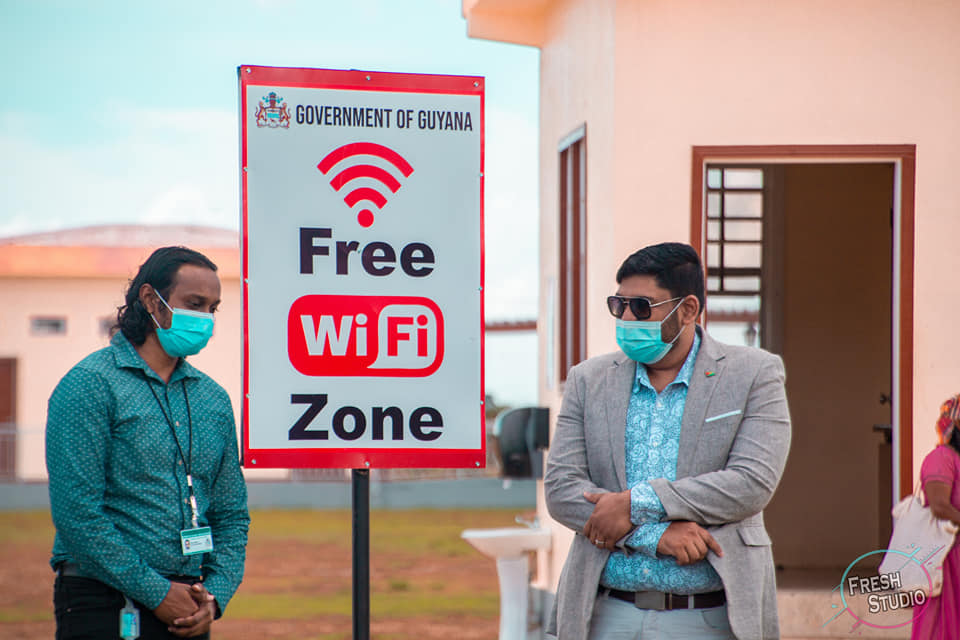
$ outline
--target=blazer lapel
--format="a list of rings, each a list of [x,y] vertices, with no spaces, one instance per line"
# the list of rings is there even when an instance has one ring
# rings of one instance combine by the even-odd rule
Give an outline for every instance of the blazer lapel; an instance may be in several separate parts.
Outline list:
[[[625,355],[621,355],[607,371],[605,389],[609,395],[604,405],[606,417],[604,424],[608,432],[607,440],[610,444],[613,465],[619,485],[618,490],[626,490],[625,459],[625,435],[626,421],[629,402],[636,374],[636,363],[628,359]]]
[[[676,476],[678,480],[691,474],[701,430],[704,422],[710,401],[723,375],[725,366],[723,348],[698,326],[701,337],[701,344],[689,385],[682,420]]]

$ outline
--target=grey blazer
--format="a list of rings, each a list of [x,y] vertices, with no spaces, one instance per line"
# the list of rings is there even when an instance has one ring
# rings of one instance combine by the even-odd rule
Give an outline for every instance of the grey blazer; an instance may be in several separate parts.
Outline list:
[[[689,387],[682,423],[676,480],[657,479],[650,482],[665,508],[667,520],[689,520],[707,527],[723,549],[723,558],[710,551],[707,558],[723,580],[732,631],[739,640],[779,639],[775,577],[770,538],[764,526],[762,511],[773,495],[785,465],[791,435],[782,359],[761,349],[720,344],[698,327],[702,340]],[[583,498],[583,491],[626,491],[625,432],[627,408],[638,365],[619,352],[585,360],[570,370],[546,469],[544,494],[551,517],[577,532],[561,574],[555,608],[547,630],[562,640],[581,640],[587,638],[600,577],[610,552],[598,549],[581,534],[594,506]]]

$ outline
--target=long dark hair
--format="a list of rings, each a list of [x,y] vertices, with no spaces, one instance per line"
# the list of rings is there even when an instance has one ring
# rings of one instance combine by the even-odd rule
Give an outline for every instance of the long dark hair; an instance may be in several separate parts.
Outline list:
[[[134,345],[142,345],[150,333],[154,331],[154,325],[149,313],[139,299],[140,288],[145,284],[149,284],[166,299],[170,294],[177,272],[183,264],[190,264],[216,271],[217,267],[212,261],[199,252],[180,246],[157,248],[141,266],[137,274],[130,282],[125,295],[125,304],[118,307],[117,322],[113,330],[119,330]]]

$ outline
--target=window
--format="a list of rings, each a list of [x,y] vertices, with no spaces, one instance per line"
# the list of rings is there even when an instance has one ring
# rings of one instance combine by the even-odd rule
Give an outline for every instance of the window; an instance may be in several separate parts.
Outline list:
[[[108,337],[111,337],[111,331],[117,320],[116,316],[105,316],[98,319],[98,327],[99,335]]]
[[[564,381],[570,367],[586,359],[586,153],[584,125],[566,137],[559,145],[559,304],[559,380]]]
[[[707,166],[707,248],[706,252],[708,311],[712,332],[721,331],[721,339],[728,342],[752,345],[760,344],[762,275],[764,242],[764,169],[760,167],[745,167]]]
[[[35,316],[30,318],[30,331],[32,335],[42,336],[45,335],[65,335],[67,322],[66,317],[60,316]]]

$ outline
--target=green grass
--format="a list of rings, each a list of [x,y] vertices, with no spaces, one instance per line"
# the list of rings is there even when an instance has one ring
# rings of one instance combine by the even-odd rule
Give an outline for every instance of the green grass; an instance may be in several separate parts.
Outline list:
[[[423,510],[403,511],[373,511],[370,516],[370,545],[379,554],[432,554],[450,557],[457,557],[476,553],[460,536],[463,529],[471,528],[514,526],[515,509],[463,510]],[[344,510],[320,511],[294,510],[258,510],[251,514],[251,540],[280,544],[284,541],[321,545],[349,546],[351,538],[351,512]]]
[[[39,541],[51,547],[54,536],[54,529],[49,512],[45,511],[18,511],[16,512],[0,512],[0,545],[35,543]]]
[[[26,611],[21,608],[4,608],[0,609],[0,623],[10,623],[41,622],[48,621],[53,619],[52,605],[48,606],[45,604],[44,610]]]
[[[434,621],[462,616],[497,619],[499,603],[495,582],[484,588],[474,588],[436,570],[423,574],[422,567],[426,559],[446,561],[466,571],[493,571],[492,562],[479,556],[460,536],[463,529],[512,526],[516,509],[457,510],[371,511],[370,524],[372,577],[371,614],[374,620],[402,620],[411,630]],[[348,629],[351,612],[351,512],[347,510],[323,511],[301,510],[256,510],[251,513],[252,522],[248,547],[248,573],[227,610],[226,617],[249,622],[251,631],[273,620],[339,619]],[[46,569],[55,531],[47,511],[25,512],[0,512],[0,545],[3,549],[9,577],[20,575],[26,566],[52,584],[52,575]],[[0,623],[46,622],[52,620],[52,606],[48,600],[11,593],[0,605]],[[290,553],[307,565],[322,562],[323,572],[332,571],[332,575],[282,570],[270,572],[274,559],[290,559]],[[350,638],[338,633],[321,636],[325,639]],[[249,570],[259,560],[260,574]],[[418,637],[414,633],[395,638]]]
[[[449,555],[462,555],[471,548],[460,539],[460,531],[468,528],[514,526],[514,509],[446,510],[373,511],[370,516],[371,546],[386,551],[445,553]],[[316,511],[308,510],[262,510],[251,511],[251,541],[263,542],[292,541],[317,544],[330,544],[341,545],[351,537],[351,512],[347,510]],[[41,540],[52,544],[54,529],[49,513],[45,511],[20,511],[16,512],[0,512],[0,544],[33,543]]]
[[[389,579],[389,589],[391,592],[406,591],[410,591],[410,584],[408,581],[400,579]]]
[[[497,617],[500,600],[495,589],[474,594],[435,575],[418,579],[409,574],[425,557],[457,559],[478,554],[459,536],[464,529],[513,525],[515,510],[498,509],[480,510],[424,510],[372,511],[370,518],[371,564],[387,576],[372,584],[371,613],[374,618],[427,619],[455,615]],[[250,575],[231,603],[227,615],[248,620],[303,620],[322,617],[350,617],[352,600],[349,578],[332,593],[309,593],[309,578],[282,576],[258,579]],[[253,513],[248,554],[263,553],[283,555],[285,546],[293,544],[322,547],[330,557],[339,557],[347,570],[351,561],[351,512],[347,510],[323,511],[295,510],[258,510]]]

